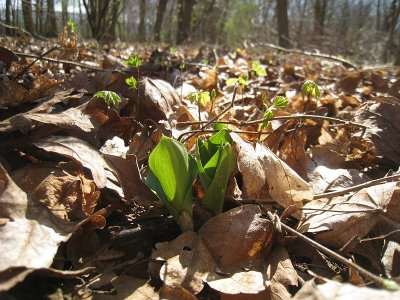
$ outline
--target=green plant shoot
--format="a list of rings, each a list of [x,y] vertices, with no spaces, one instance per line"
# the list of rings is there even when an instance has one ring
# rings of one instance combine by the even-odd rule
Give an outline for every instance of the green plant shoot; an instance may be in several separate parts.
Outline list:
[[[209,102],[211,101],[210,93],[207,91],[203,92],[197,91],[198,92],[193,92],[191,93],[187,96],[190,101],[196,103],[198,107],[198,115],[199,121],[201,121],[200,106],[201,105],[205,105]]]
[[[267,127],[270,123],[270,120],[274,117],[276,109],[284,109],[287,107],[288,101],[289,101],[287,97],[280,96],[276,96],[272,105],[273,106],[267,107],[267,108],[264,114],[263,119],[263,123],[260,124],[260,128],[259,129],[260,131]]]
[[[163,136],[151,153],[149,157],[149,163],[150,171],[146,181],[147,186],[156,194],[163,204],[167,207],[182,231],[188,231],[193,230],[192,207],[192,185],[198,173],[195,160],[187,151],[184,145],[173,139]]]
[[[125,81],[127,85],[128,85],[130,89],[137,89],[137,85],[138,83],[135,77],[131,76],[132,77],[127,78]]]
[[[200,181],[205,192],[205,194],[201,202],[203,206],[215,215],[220,214],[223,209],[223,205],[227,184],[231,173],[234,169],[236,164],[236,156],[231,146],[232,140],[227,129],[222,129],[207,140],[197,139],[196,148],[196,160],[199,172]]]
[[[267,74],[265,69],[261,66],[259,62],[255,61],[253,61],[252,65],[252,69],[256,74],[259,77],[266,76]]]
[[[119,95],[114,92],[110,91],[99,91],[94,95],[95,97],[103,99],[106,104],[107,104],[108,108],[112,105],[113,106],[118,106],[121,101],[121,99]]]
[[[142,60],[140,59],[138,54],[136,54],[134,55],[129,57],[127,61],[124,63],[128,66],[130,66],[134,68],[138,68],[142,63]]]
[[[230,86],[231,85],[235,85],[237,82],[243,88],[248,85],[248,75],[246,73],[242,73],[238,78],[230,78],[226,81],[226,85]]]
[[[310,80],[306,80],[302,86],[301,90],[301,94],[303,98],[303,100],[306,96],[308,100],[309,99],[314,96],[317,101],[320,97],[320,91],[318,85],[314,82]]]
[[[76,29],[76,26],[73,20],[71,19],[70,18],[67,22],[67,25],[70,31],[70,32],[74,33]]]

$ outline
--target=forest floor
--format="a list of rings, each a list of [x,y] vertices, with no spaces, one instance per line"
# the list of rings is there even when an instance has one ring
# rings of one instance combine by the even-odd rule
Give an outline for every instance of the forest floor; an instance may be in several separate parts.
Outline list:
[[[291,299],[345,299],[360,298],[400,299],[400,183],[400,68],[359,66],[335,57],[297,51],[287,52],[267,44],[228,52],[208,47],[115,44],[101,46],[94,42],[81,42],[65,31],[60,40],[42,41],[22,38],[0,38],[0,61],[3,65],[0,86],[0,288],[1,299]],[[150,155],[165,135],[182,144],[186,159],[200,158],[198,146],[222,131],[229,133],[228,142],[212,144],[220,150],[228,149],[234,163],[232,168],[223,167],[222,157],[213,167],[223,173],[213,181],[219,184],[223,199],[223,214],[213,215],[206,209],[204,200],[209,194],[202,177],[206,173],[199,165],[199,178],[190,181],[185,172],[185,162],[160,171],[170,156],[161,157],[156,168],[152,168]],[[149,187],[149,168],[153,174],[172,174],[166,181],[174,184],[175,197],[185,185],[193,202],[193,229],[183,233],[170,213]]]

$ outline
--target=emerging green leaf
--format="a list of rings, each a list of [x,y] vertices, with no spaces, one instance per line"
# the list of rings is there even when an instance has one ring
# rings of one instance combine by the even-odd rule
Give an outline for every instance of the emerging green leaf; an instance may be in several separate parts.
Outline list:
[[[151,171],[147,178],[146,183],[155,193],[162,202],[169,210],[176,221],[183,231],[193,230],[192,211],[192,185],[197,175],[197,170],[196,163],[192,156],[188,153],[184,145],[173,139],[163,136],[157,145],[151,153],[149,157],[149,166]]]
[[[196,148],[196,159],[201,183],[205,191],[205,194],[202,200],[202,205],[216,215],[222,212],[225,193],[230,174],[234,168],[236,163],[236,157],[231,145],[232,140],[227,129],[222,129],[205,141],[198,138]]]
[[[252,66],[252,70],[255,72],[258,77],[266,76],[267,75],[266,70],[262,67],[261,66],[259,62],[255,61],[253,61]]]
[[[247,86],[248,84],[248,75],[246,73],[242,73],[239,77],[238,80],[239,84],[243,87]]]
[[[277,108],[278,109],[285,109],[287,107],[288,101],[289,101],[287,97],[280,96],[276,96],[273,103],[273,107]]]
[[[195,103],[204,105],[211,101],[210,94],[208,91],[202,92],[198,91],[200,92],[193,92],[188,95],[188,99],[192,102],[196,102]]]
[[[99,91],[93,96],[100,98],[104,100],[108,107],[113,106],[117,106],[121,101],[121,99],[119,95],[114,92],[110,91]]]
[[[135,77],[132,76],[130,77],[125,80],[126,84],[131,88],[129,89],[137,89],[137,85],[138,83]]]
[[[217,93],[215,89],[212,89],[212,90],[210,94],[211,101],[214,102],[214,101],[216,97]]]
[[[311,98],[312,96],[316,98],[316,100],[318,100],[320,96],[320,91],[318,85],[314,82],[310,80],[306,80],[302,86],[301,90],[301,94],[303,98],[306,97]]]
[[[228,86],[235,85],[238,81],[238,79],[236,78],[230,78],[226,80],[226,85]]]
[[[129,57],[127,61],[126,60],[125,64],[132,67],[137,68],[142,64],[142,60],[140,59],[138,54],[136,54],[134,55]]]
[[[76,26],[73,20],[71,19],[70,18],[67,22],[67,25],[71,33],[72,31],[72,33],[75,32],[76,28]]]

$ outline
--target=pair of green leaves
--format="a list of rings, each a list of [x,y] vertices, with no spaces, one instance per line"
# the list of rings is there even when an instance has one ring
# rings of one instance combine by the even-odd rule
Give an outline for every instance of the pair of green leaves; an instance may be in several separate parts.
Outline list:
[[[227,185],[230,175],[236,164],[236,156],[232,148],[232,140],[227,129],[222,129],[206,140],[197,139],[196,150],[196,159],[199,172],[199,177],[205,193],[204,197],[201,202],[204,207],[213,213],[213,215],[217,215],[222,212],[224,199]]]
[[[224,198],[227,184],[230,174],[235,167],[236,157],[231,145],[232,140],[227,129],[222,129],[207,140],[198,139],[196,147],[196,160],[188,153],[184,145],[173,139],[163,136],[158,144],[151,153],[149,157],[149,163],[150,171],[146,181],[147,186],[156,194],[161,201],[168,209],[183,232],[193,230],[192,207],[192,186],[198,173],[205,192],[205,196],[202,200],[202,205],[209,210],[215,215],[222,212]]]

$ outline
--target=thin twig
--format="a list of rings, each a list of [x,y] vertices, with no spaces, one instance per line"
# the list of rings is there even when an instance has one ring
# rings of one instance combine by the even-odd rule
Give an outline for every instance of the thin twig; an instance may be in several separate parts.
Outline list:
[[[280,226],[288,232],[294,235],[300,239],[314,247],[321,252],[340,262],[350,268],[356,269],[359,273],[373,281],[377,286],[383,287],[390,290],[399,290],[400,286],[394,281],[389,279],[385,279],[374,274],[360,266],[340,255],[326,247],[311,239],[299,232],[293,229],[284,223],[280,222]],[[276,220],[271,213],[268,213],[268,216],[271,221]]]
[[[259,45],[278,50],[289,53],[294,53],[303,55],[308,56],[318,57],[335,61],[342,63],[344,66],[353,68],[357,70],[360,68],[347,60],[340,58],[339,57],[327,54],[304,51],[297,49],[289,49],[272,44],[266,43],[256,43]],[[255,45],[250,45],[253,46]]]
[[[313,115],[297,114],[289,116],[279,116],[273,117],[268,119],[268,121],[277,120],[284,120],[301,119],[305,119],[324,120],[343,124],[348,125],[356,126],[365,129],[369,127],[362,124],[341,119],[332,117]],[[257,119],[259,120],[249,121],[232,122],[230,121],[218,121],[219,123],[228,124],[232,124],[240,126],[257,124],[262,123],[266,121],[265,119]],[[206,123],[205,121],[188,121],[184,122],[178,122],[179,125],[194,125]]]
[[[199,130],[201,130],[205,129],[208,125],[212,123],[216,120],[218,119],[231,109],[233,107],[236,95],[237,89],[236,87],[235,87],[230,105],[216,116],[211,119],[204,124]],[[193,133],[191,134],[183,140],[181,141],[183,142],[187,141],[189,139],[197,134],[198,133]],[[178,140],[180,140],[179,137]]]
[[[192,130],[182,133],[178,138],[178,140],[181,140],[182,137],[188,134],[207,133],[213,133],[218,132],[218,130],[210,129],[199,129],[197,130]],[[268,131],[261,131],[263,132],[255,131],[236,130],[231,130],[229,131],[234,133],[241,134],[247,134],[251,135],[266,134],[272,134],[272,132]]]
[[[344,195],[348,193],[360,190],[364,188],[373,186],[383,182],[398,179],[400,178],[400,174],[395,174],[397,175],[394,175],[369,181],[361,184],[337,191],[331,192],[315,195],[313,199],[315,200],[325,198],[330,198],[332,197]]]
[[[23,53],[19,52],[13,52],[18,56],[33,58],[40,59],[40,60],[44,60],[55,63],[60,63],[73,66],[77,66],[83,68],[89,69],[95,71],[103,71],[103,69],[76,62],[59,59],[50,58],[46,57],[41,57],[36,55]]]

